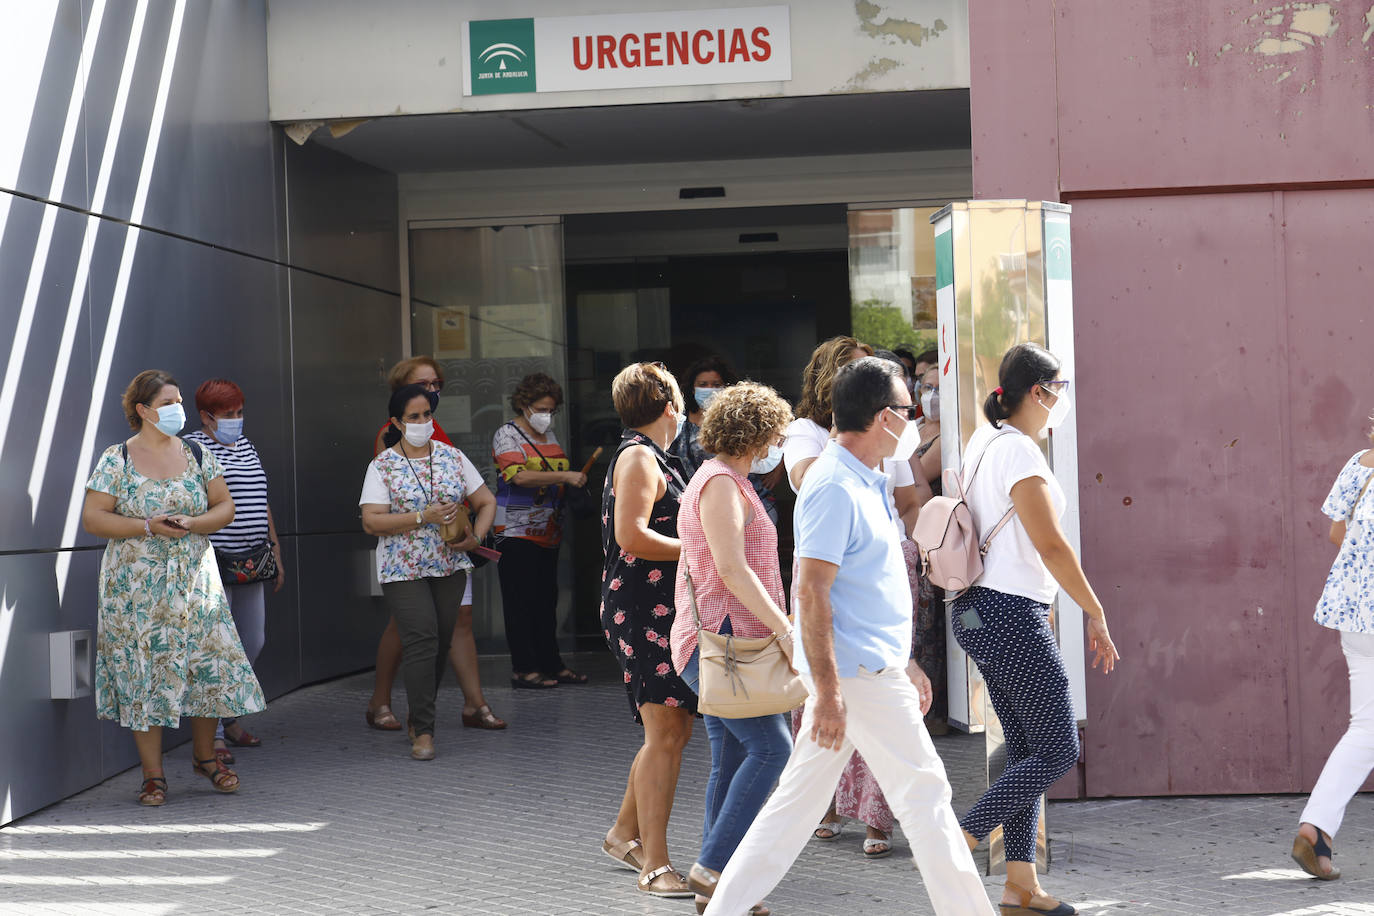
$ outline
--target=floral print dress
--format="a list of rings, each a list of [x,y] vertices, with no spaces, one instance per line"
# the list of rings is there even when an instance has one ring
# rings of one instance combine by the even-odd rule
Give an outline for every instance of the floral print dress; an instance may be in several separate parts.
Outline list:
[[[97,715],[139,732],[152,726],[177,727],[181,717],[236,717],[264,710],[266,701],[239,639],[223,589],[209,537],[192,533],[178,539],[155,536],[110,539],[104,552],[100,574],[95,689]],[[104,451],[87,483],[87,489],[116,497],[114,512],[127,517],[143,519],[162,514],[200,515],[208,511],[207,483],[223,474],[212,452],[203,450],[199,465],[189,446],[182,444],[187,466],[179,476],[160,480],[145,477],[136,470],[119,444]]]
[[[612,483],[617,462],[629,447],[644,446],[652,451],[666,482],[666,494],[651,507],[650,530],[666,537],[677,538],[678,505],[685,487],[674,460],[646,436],[625,429],[620,446],[609,464],[603,494],[602,528],[605,557],[600,615],[606,642],[621,664],[629,702],[636,722],[642,722],[638,709],[647,702],[696,711],[696,696],[673,668],[669,638],[674,620],[674,597],[677,561],[648,561],[627,553],[617,543],[614,528],[615,495]]]
[[[1366,452],[1362,450],[1350,458],[1339,474],[1322,507],[1322,512],[1334,521],[1348,521],[1347,532],[1329,574],[1316,609],[1315,621],[1323,626],[1351,633],[1374,633],[1374,482],[1360,499],[1361,490],[1374,474],[1374,470],[1359,463]]]

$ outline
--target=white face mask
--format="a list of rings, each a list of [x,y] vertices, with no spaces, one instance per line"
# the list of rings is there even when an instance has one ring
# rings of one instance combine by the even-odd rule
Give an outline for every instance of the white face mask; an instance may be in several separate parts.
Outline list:
[[[776,445],[770,445],[766,456],[754,459],[750,467],[750,473],[757,474],[767,474],[774,470],[782,460],[783,452],[781,448]]]
[[[675,428],[672,436],[669,442],[675,441],[682,433],[686,420],[685,412],[677,412],[675,407]]]
[[[406,423],[404,437],[406,442],[413,447],[422,447],[430,441],[433,435],[434,426],[433,421],[429,420],[421,424]]]
[[[939,391],[937,390],[923,392],[921,396],[921,404],[924,416],[929,422],[938,422],[940,419],[940,408]]]
[[[1042,431],[1042,437],[1047,435],[1048,431],[1056,428],[1061,425],[1068,415],[1072,406],[1066,385],[1065,390],[1058,392],[1053,405],[1047,408],[1048,412],[1046,423]]]
[[[551,412],[533,412],[528,416],[527,421],[536,432],[542,435],[549,429],[552,423],[553,416]]]
[[[897,440],[897,445],[891,457],[895,460],[900,461],[908,460],[920,444],[920,434],[916,421],[907,421],[901,435],[895,435],[885,427],[885,432]],[[888,407],[896,416],[902,416],[892,409]]]

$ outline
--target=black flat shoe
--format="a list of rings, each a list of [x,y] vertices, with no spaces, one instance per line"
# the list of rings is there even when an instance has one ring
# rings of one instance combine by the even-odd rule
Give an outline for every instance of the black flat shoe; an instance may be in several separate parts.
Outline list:
[[[530,689],[539,690],[556,688],[559,684],[555,679],[547,678],[536,672],[528,675],[512,675],[511,680],[511,686],[516,689]]]

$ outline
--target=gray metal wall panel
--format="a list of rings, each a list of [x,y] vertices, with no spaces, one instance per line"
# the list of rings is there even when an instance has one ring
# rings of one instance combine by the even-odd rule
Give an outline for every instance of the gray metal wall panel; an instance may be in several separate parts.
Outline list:
[[[139,232],[107,387],[92,390],[129,230],[119,222],[98,222],[88,279],[79,289],[62,399],[49,405],[88,216],[12,195],[0,256],[0,340],[14,340],[28,278],[43,269],[32,329],[21,341],[22,366],[0,466],[0,631],[11,634],[0,653],[0,823],[41,807],[137,763],[128,731],[95,718],[93,698],[60,702],[47,699],[47,632],[95,627],[98,570],[103,544],[81,532],[64,539],[66,516],[101,448],[129,434],[117,400],[130,376],[152,365],[177,373],[188,401],[199,381],[214,374],[235,378],[247,393],[247,433],[259,447],[269,474],[272,504],[283,536],[289,586],[269,599],[269,642],[258,667],[269,697],[301,684],[302,626],[325,645],[311,660],[314,679],[361,666],[376,646],[369,598],[357,598],[357,646],[348,645],[349,625],[334,626],[348,600],[327,590],[307,603],[304,625],[299,596],[315,592],[304,584],[330,575],[334,551],[323,542],[306,569],[298,560],[294,478],[296,442],[287,268],[268,262],[285,251],[283,150],[266,121],[265,11],[263,3],[188,3],[142,223],[160,231]],[[27,194],[48,195],[68,98],[75,84],[81,40],[81,5],[64,2],[53,36],[7,36],[7,40],[50,40],[35,116],[19,141],[26,145],[19,188]],[[174,6],[171,0],[153,0],[149,9],[103,214],[126,220],[133,208]],[[132,3],[110,3],[95,52],[84,104],[95,130],[77,132],[59,200],[83,208],[99,172],[130,27]],[[395,182],[375,205],[393,234],[381,245],[382,228],[370,235],[371,256],[354,247],[349,260],[379,265],[370,276],[395,286]],[[395,297],[384,297],[359,336],[388,339],[387,359],[400,352]],[[322,349],[309,374],[316,391],[327,391],[333,374],[357,376],[359,392],[377,384],[375,368],[336,371]],[[334,290],[308,311],[320,326],[306,329],[307,352],[326,330],[343,337],[326,302],[350,295]],[[44,215],[55,218],[47,257],[34,257]],[[56,422],[51,445],[38,456],[37,434],[47,416]],[[27,495],[36,459],[45,472],[36,508]],[[353,176],[340,166],[325,193],[342,195]],[[350,466],[347,504],[360,481],[365,452]],[[84,425],[91,408],[98,422],[83,459]],[[65,594],[59,601],[58,569],[70,563]],[[167,734],[168,744],[186,740],[186,728]],[[327,226],[318,232],[321,247],[332,243]],[[350,533],[354,552],[364,539]]]

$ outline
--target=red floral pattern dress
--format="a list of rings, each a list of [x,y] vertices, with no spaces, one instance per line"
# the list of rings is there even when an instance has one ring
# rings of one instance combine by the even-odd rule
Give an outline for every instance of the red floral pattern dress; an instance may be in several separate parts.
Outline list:
[[[677,538],[677,520],[680,499],[685,487],[675,462],[657,445],[641,434],[625,429],[621,443],[609,465],[603,492],[602,522],[604,561],[600,615],[606,642],[621,664],[628,697],[636,723],[642,721],[638,709],[647,702],[696,711],[696,696],[673,668],[669,638],[674,619],[674,595],[678,561],[649,561],[627,553],[617,543],[614,528],[615,491],[612,484],[618,459],[628,448],[644,446],[652,451],[666,482],[666,494],[651,507],[650,530],[666,537]]]

